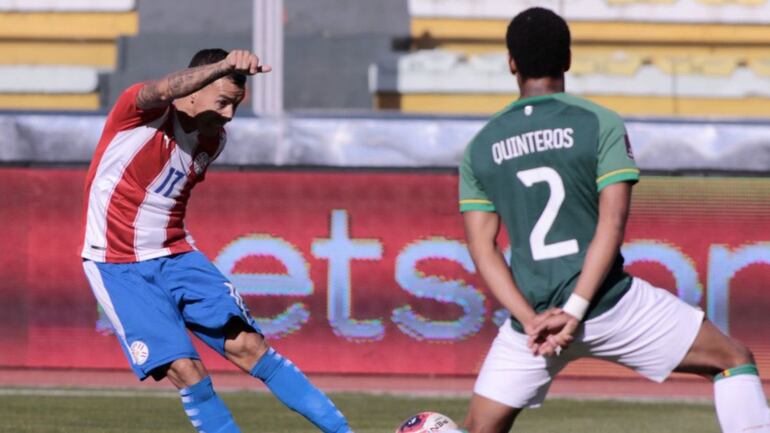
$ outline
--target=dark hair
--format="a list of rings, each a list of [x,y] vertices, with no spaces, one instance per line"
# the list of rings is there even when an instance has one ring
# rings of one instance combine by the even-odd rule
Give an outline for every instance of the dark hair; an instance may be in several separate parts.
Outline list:
[[[203,49],[197,52],[192,58],[188,66],[189,67],[193,67],[217,63],[223,60],[228,56],[229,52],[220,48],[215,48],[211,49]],[[246,82],[247,77],[243,74],[234,73],[227,76],[239,87],[244,87]]]
[[[513,18],[508,27],[506,37],[507,48],[511,57],[515,62],[518,72],[522,78],[536,78],[547,77],[560,78],[568,68],[570,57],[570,30],[564,19],[550,10],[538,7],[534,7],[521,12]]]

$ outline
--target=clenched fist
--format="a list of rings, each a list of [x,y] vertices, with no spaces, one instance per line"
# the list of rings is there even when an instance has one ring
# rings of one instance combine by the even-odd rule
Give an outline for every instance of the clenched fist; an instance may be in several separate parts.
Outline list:
[[[267,65],[260,65],[260,60],[256,55],[246,50],[232,50],[222,62],[229,71],[236,73],[248,75],[254,75],[258,73],[267,73],[273,69]]]

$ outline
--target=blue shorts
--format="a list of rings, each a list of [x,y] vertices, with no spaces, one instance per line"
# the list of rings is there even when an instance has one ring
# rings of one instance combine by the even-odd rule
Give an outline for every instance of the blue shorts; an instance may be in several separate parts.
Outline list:
[[[149,376],[154,369],[181,358],[200,359],[187,330],[191,331],[211,348],[224,355],[224,326],[234,318],[238,318],[256,331],[260,332],[243,301],[233,286],[201,252],[195,251],[187,253],[134,263],[99,263],[88,260],[84,261],[84,269],[96,298],[112,324],[118,336],[123,350],[137,376],[142,380]]]

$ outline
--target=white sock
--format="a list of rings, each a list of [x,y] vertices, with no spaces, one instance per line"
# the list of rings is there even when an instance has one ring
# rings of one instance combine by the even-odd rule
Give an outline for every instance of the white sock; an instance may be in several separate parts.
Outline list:
[[[730,370],[718,376],[714,384],[716,412],[723,433],[770,433],[770,412],[759,375],[743,372],[736,374],[732,372],[745,367],[741,366]],[[755,372],[757,367],[751,366]]]

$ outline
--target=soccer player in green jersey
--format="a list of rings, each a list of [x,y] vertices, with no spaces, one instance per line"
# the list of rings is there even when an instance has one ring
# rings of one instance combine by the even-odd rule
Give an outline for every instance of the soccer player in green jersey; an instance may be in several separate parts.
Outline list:
[[[714,380],[717,415],[723,432],[770,432],[770,414],[752,354],[745,346],[721,333],[700,311],[666,292],[624,272],[620,248],[623,241],[632,188],[639,178],[622,119],[612,111],[566,93],[564,75],[571,63],[569,28],[563,19],[547,9],[531,8],[517,15],[508,26],[507,39],[510,69],[519,83],[520,98],[491,118],[466,149],[460,172],[460,200],[470,252],[486,284],[512,316],[499,330],[478,377],[465,426],[471,433],[507,432],[522,409],[541,405],[554,376],[573,360],[583,357],[599,358],[626,366],[652,380],[662,382],[674,371],[698,374]],[[510,268],[495,244],[501,222],[506,226],[511,243]]]

